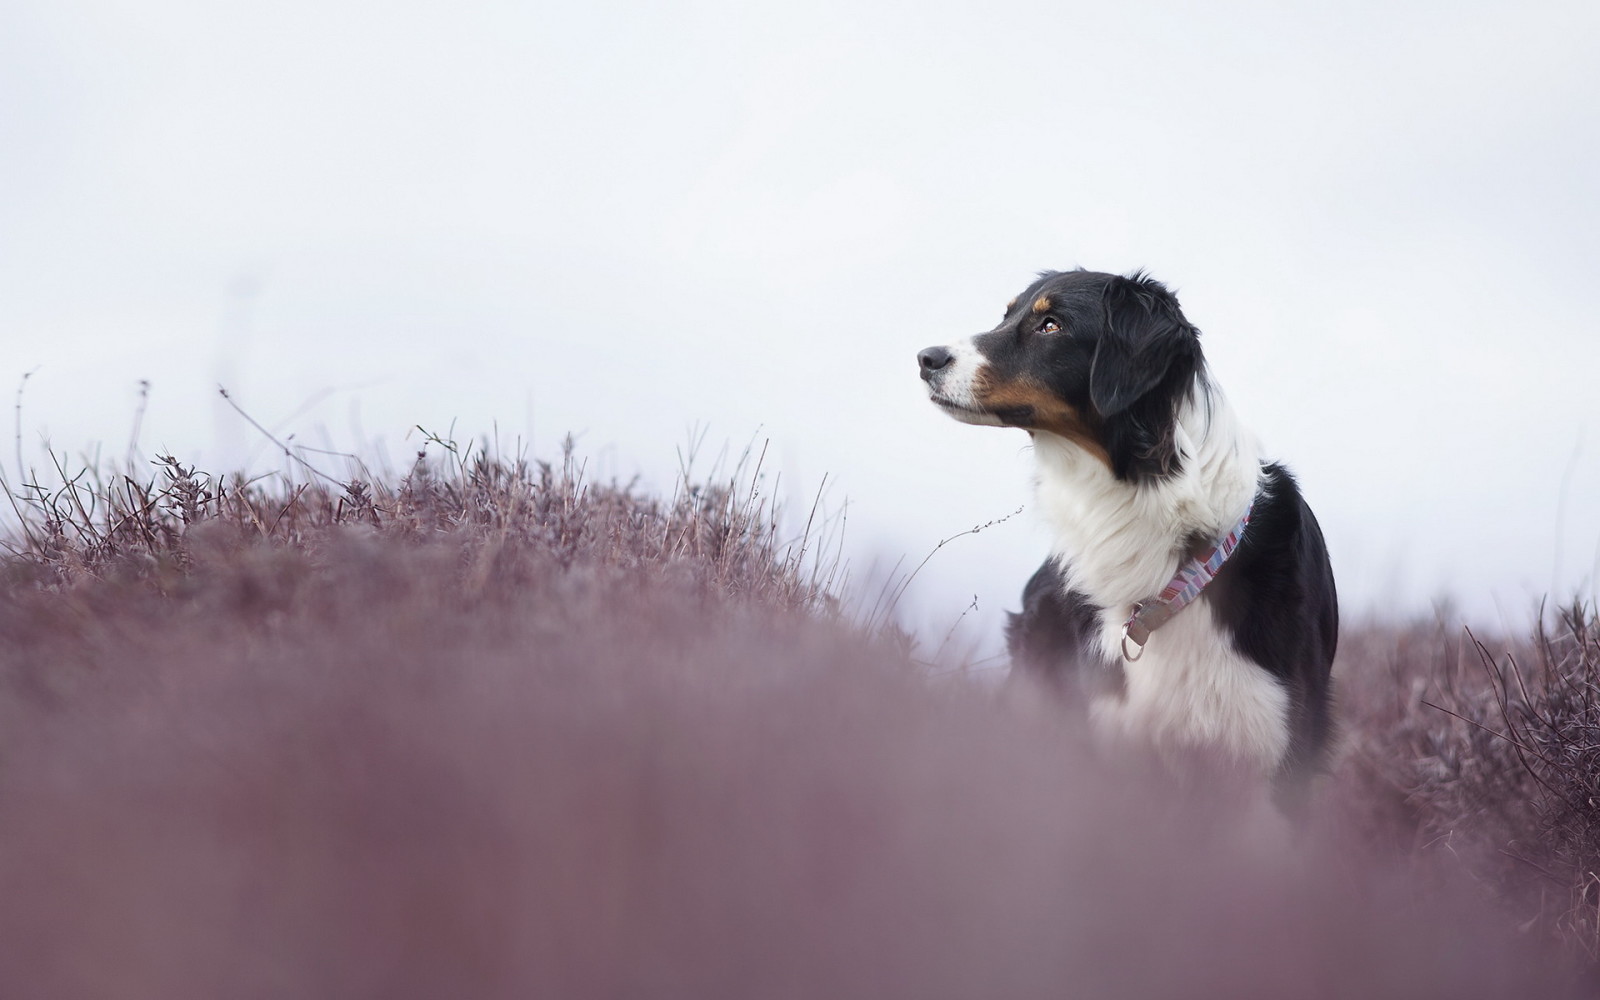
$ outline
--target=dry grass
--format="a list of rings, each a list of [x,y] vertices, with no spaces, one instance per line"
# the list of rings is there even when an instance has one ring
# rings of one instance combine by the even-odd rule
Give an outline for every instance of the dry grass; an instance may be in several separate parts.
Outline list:
[[[1340,665],[1346,695],[1343,712],[1352,747],[1341,778],[1341,807],[1366,819],[1368,835],[1403,849],[1431,867],[1470,873],[1487,895],[1508,907],[1522,930],[1553,938],[1591,962],[1600,961],[1600,657],[1600,629],[1591,610],[1576,604],[1558,612],[1525,641],[1481,640],[1469,630],[1441,624],[1396,630],[1370,629],[1347,638]]]
[[[23,521],[0,580],[0,971],[16,995],[235,996],[1135,997],[1484,997],[1577,995],[1568,975],[1492,910],[1406,876],[1328,829],[1307,831],[1292,847],[1240,803],[1245,791],[1203,764],[1176,779],[1098,760],[1076,730],[1027,690],[930,683],[895,632],[862,628],[840,610],[838,570],[812,519],[793,532],[753,483],[760,458],[662,501],[627,485],[591,483],[570,450],[554,463],[502,460],[434,437],[426,459],[391,486],[383,479],[227,482],[166,458],[147,479],[82,472],[15,489]],[[1434,837],[1430,808],[1477,801],[1460,781],[1417,785],[1437,760],[1496,769],[1493,781],[1528,781],[1447,714],[1416,715],[1411,681],[1445,668],[1438,636],[1414,635],[1397,648],[1395,685],[1347,685],[1358,713],[1356,762],[1331,799],[1360,797],[1372,831]],[[1454,679],[1458,712],[1478,690]]]
[[[668,500],[638,493],[635,484],[591,483],[568,438],[558,463],[499,456],[488,449],[429,434],[410,471],[393,486],[355,461],[357,474],[341,481],[318,471],[296,452],[289,455],[308,479],[276,475],[250,480],[205,474],[169,455],[154,460],[155,474],[143,478],[91,464],[70,473],[54,455],[54,481],[45,487],[36,475],[11,494],[19,526],[6,567],[12,577],[51,590],[69,590],[106,579],[137,580],[161,592],[185,579],[200,539],[206,545],[251,545],[292,551],[314,550],[331,538],[362,530],[400,545],[448,539],[462,546],[463,587],[474,596],[496,578],[500,560],[533,553],[564,568],[580,564],[681,575],[693,586],[785,609],[832,610],[840,573],[839,557],[812,513],[798,539],[781,538],[778,507],[761,494],[760,457],[746,452],[727,473],[699,482],[692,477],[692,448],[675,494]]]

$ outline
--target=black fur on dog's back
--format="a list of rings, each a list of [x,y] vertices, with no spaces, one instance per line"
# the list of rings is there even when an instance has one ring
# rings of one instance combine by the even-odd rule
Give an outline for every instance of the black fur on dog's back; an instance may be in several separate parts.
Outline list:
[[[1331,669],[1337,645],[1338,615],[1335,585],[1322,531],[1291,474],[1279,464],[1265,465],[1263,483],[1249,526],[1237,549],[1205,593],[1215,618],[1232,637],[1236,649],[1274,675],[1288,689],[1290,746],[1283,768],[1287,774],[1302,776],[1322,766],[1331,740]]]

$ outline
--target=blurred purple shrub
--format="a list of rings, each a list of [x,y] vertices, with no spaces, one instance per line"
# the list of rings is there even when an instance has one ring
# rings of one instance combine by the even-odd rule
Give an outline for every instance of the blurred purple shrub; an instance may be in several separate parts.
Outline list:
[[[687,487],[670,503],[581,482],[567,469],[501,466],[414,473],[401,487],[199,488],[166,503],[160,486],[108,511],[58,496],[6,560],[0,614],[0,981],[11,996],[221,997],[918,997],[1462,998],[1567,995],[1572,983],[1493,911],[1412,879],[1330,827],[1283,840],[1202,764],[1175,780],[1131,763],[1098,762],[1068,720],[1022,686],[996,691],[928,681],[894,636],[868,635],[834,615],[826,582],[777,544],[774,516],[726,491]]]

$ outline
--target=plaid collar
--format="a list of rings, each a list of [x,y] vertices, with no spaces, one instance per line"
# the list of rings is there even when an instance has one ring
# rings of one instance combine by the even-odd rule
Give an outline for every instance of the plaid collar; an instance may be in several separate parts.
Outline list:
[[[1248,526],[1255,501],[1253,496],[1244,513],[1228,533],[1213,543],[1210,548],[1181,565],[1176,574],[1155,598],[1136,603],[1122,630],[1122,655],[1126,660],[1135,661],[1141,657],[1150,634],[1195,600],[1216,575],[1240,543]],[[1132,639],[1136,652],[1129,654],[1128,642]]]

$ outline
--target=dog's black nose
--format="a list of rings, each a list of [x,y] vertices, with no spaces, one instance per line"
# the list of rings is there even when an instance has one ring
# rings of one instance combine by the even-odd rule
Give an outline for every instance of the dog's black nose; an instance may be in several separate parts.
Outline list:
[[[921,370],[921,374],[924,379],[930,379],[933,373],[947,366],[953,359],[952,355],[945,347],[933,347],[922,350],[917,356]]]

